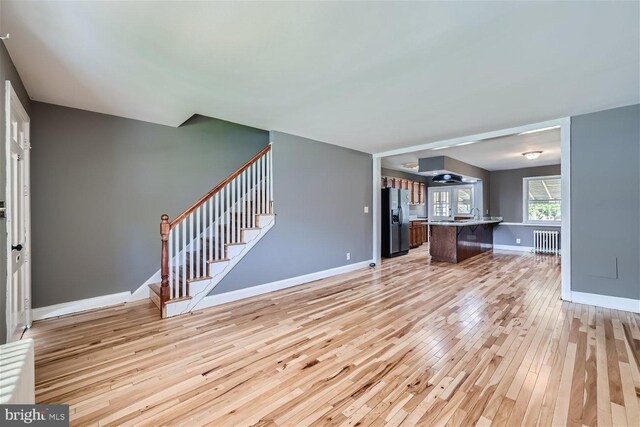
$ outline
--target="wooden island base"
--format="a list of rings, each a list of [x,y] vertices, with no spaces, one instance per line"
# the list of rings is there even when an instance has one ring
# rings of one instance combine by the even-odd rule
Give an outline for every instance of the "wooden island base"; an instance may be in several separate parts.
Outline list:
[[[493,246],[493,228],[496,223],[484,223],[486,224],[468,225],[459,224],[443,225],[429,225],[431,229],[430,238],[430,253],[432,260],[451,263],[458,263],[487,251],[492,250]]]

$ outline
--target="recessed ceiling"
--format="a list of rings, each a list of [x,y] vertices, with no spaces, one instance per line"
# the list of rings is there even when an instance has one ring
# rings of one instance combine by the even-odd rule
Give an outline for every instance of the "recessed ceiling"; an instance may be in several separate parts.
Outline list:
[[[525,134],[518,134],[478,141],[471,144],[463,145],[437,150],[431,149],[395,156],[382,158],[382,164],[384,168],[417,173],[403,166],[408,163],[415,162],[420,158],[446,156],[490,171],[560,164],[561,160],[560,128],[540,132]],[[521,154],[533,151],[543,151],[538,158],[531,160]]]
[[[2,1],[1,31],[12,33],[6,45],[32,98],[40,101],[175,126],[197,113],[265,129],[282,131],[369,152],[375,152],[569,116],[640,102],[640,7],[638,2],[50,2]]]

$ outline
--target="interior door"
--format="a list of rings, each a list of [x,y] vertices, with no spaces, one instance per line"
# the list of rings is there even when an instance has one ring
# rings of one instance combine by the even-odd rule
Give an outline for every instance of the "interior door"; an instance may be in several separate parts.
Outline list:
[[[444,220],[453,219],[452,204],[452,190],[449,188],[432,187],[434,188],[429,188],[429,214],[428,216],[430,220]]]
[[[29,119],[9,81],[6,81],[6,97],[5,101],[6,109],[6,201],[7,263],[7,339],[11,341],[19,339],[24,329],[30,326],[31,315],[30,220],[30,196],[29,192],[30,178],[30,166]]]

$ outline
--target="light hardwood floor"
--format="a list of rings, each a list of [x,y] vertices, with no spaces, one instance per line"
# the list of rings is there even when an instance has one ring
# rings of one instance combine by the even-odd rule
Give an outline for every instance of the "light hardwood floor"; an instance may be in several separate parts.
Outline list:
[[[640,425],[640,315],[559,301],[560,271],[557,257],[512,253],[487,253],[457,265],[429,264],[424,247],[372,270],[363,270],[177,318],[161,320],[156,306],[146,302],[36,323],[26,336],[36,339],[36,402],[70,404],[73,425],[330,425],[558,425]]]

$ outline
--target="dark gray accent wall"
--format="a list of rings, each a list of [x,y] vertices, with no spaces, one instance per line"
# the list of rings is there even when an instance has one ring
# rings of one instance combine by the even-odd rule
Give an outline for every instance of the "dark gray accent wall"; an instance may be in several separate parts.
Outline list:
[[[31,102],[19,75],[6,49],[4,41],[0,41],[0,131],[2,135],[0,138],[0,176],[0,200],[4,201],[6,199],[5,194],[6,185],[5,178],[5,162],[6,144],[5,137],[6,133],[5,128],[5,81],[9,79],[27,113],[30,114],[31,106]],[[7,267],[6,262],[7,257],[6,252],[6,224],[5,220],[0,219],[0,343],[6,343],[6,310],[5,306],[6,302]]]
[[[426,158],[419,159],[419,171],[422,172],[438,170],[444,170],[458,174],[483,180],[489,180],[489,171],[484,169],[458,160],[447,156],[440,156],[436,157]]]
[[[571,124],[571,255],[572,290],[625,298],[640,299],[640,174],[639,170],[640,148],[640,105],[635,105],[572,117]]]
[[[372,259],[372,155],[300,137],[278,132],[271,132],[273,159],[274,210],[276,214],[276,224],[211,293],[218,294],[325,270]],[[351,252],[351,260],[346,260],[346,252]],[[369,213],[364,214],[364,206],[369,206]]]
[[[196,115],[180,127],[175,128],[75,109],[34,102],[32,108],[32,146],[33,276],[33,305],[37,307],[136,289],[158,270],[160,250],[159,221],[161,214],[166,213],[173,219],[269,143],[269,132]]]

